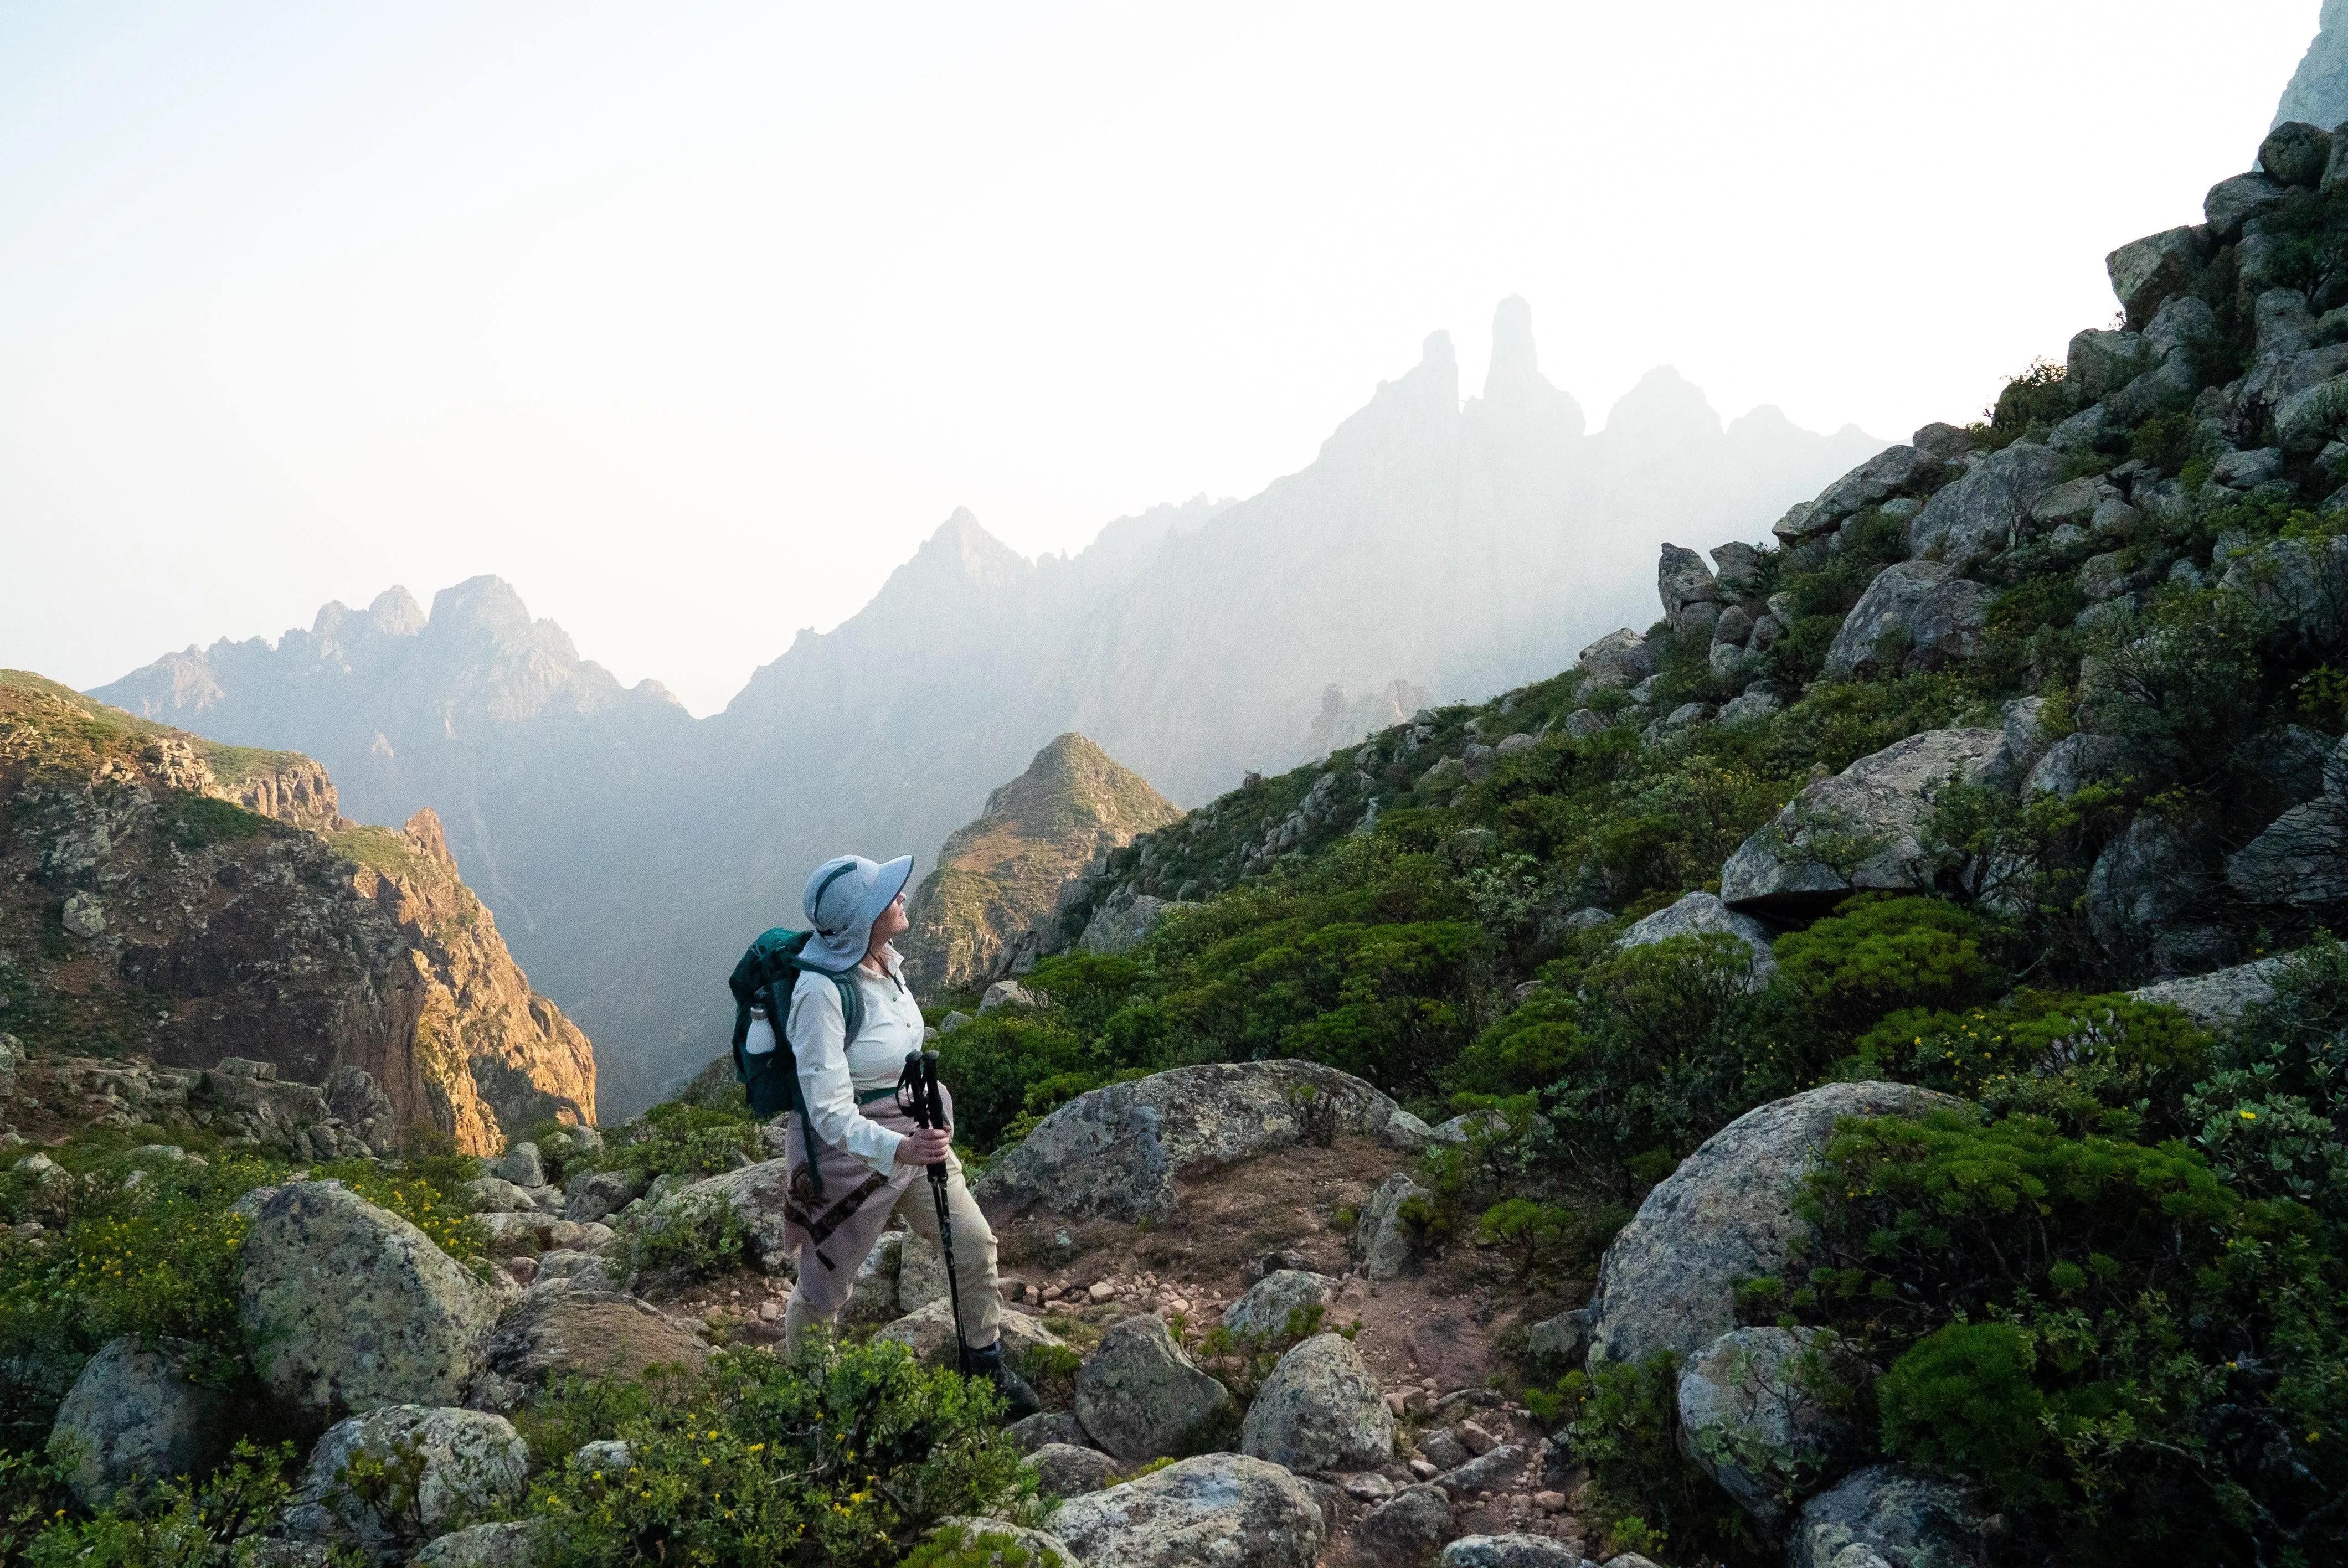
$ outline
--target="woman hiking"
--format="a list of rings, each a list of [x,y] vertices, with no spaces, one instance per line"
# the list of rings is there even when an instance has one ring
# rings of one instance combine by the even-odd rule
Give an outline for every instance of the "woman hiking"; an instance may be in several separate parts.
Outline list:
[[[819,866],[806,885],[802,906],[809,931],[785,1024],[813,1138],[819,1196],[804,1179],[809,1143],[802,1129],[787,1122],[787,1239],[798,1254],[798,1276],[786,1305],[787,1348],[793,1356],[835,1327],[860,1268],[894,1213],[912,1230],[908,1245],[941,1245],[935,1204],[923,1179],[931,1164],[945,1163],[954,1262],[972,1375],[989,1378],[1018,1419],[1038,1409],[1032,1389],[1003,1361],[995,1237],[971,1194],[951,1145],[952,1100],[942,1090],[946,1125],[924,1131],[900,1103],[896,1091],[909,1053],[922,1050],[925,1025],[891,940],[909,928],[903,894],[912,868],[910,856],[881,864],[848,855]],[[755,1012],[745,1050],[757,1055],[776,1047],[770,1023]],[[852,983],[861,1007],[856,1035],[849,1040],[839,980]]]

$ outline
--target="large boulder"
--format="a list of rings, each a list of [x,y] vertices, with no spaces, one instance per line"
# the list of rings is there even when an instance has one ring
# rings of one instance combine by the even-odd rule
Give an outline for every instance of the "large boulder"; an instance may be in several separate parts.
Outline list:
[[[1306,1134],[1297,1097],[1306,1089],[1334,1105],[1339,1130],[1376,1138],[1391,1146],[1415,1150],[1426,1141],[1426,1126],[1363,1080],[1320,1063],[1285,1060],[1185,1067],[1089,1091],[1052,1112],[1020,1144],[994,1161],[973,1188],[983,1202],[1130,1221],[1169,1218],[1177,1208],[1176,1178],[1189,1172],[1242,1160],[1301,1143]]]
[[[1928,492],[1948,471],[1942,460],[1912,446],[1894,446],[1883,449],[1821,491],[1800,526],[1806,533],[1818,533],[1866,508],[1900,496]]]
[[[1077,941],[1086,952],[1105,957],[1119,956],[1141,945],[1154,931],[1170,905],[1168,900],[1149,895],[1134,894],[1121,898],[1113,897],[1093,913]]]
[[[1282,1467],[1240,1455],[1219,1453],[1186,1460],[1127,1483],[1066,1502],[1047,1519],[1046,1525],[1088,1563],[1123,1568],[1313,1568],[1325,1542],[1326,1527],[1322,1509],[1309,1488]]]
[[[206,1471],[224,1450],[231,1431],[232,1402],[222,1391],[196,1383],[189,1378],[185,1353],[176,1346],[144,1350],[134,1337],[122,1337],[107,1343],[84,1366],[56,1413],[48,1447],[76,1496],[88,1507],[97,1508],[136,1480],[153,1482]]]
[[[1800,1189],[1838,1119],[1848,1116],[1919,1115],[1939,1108],[1965,1109],[1965,1102],[1915,1086],[1872,1081],[1829,1084],[1751,1110],[1715,1134],[1649,1194],[1632,1220],[1605,1250],[1591,1302],[1591,1360],[1635,1363],[1660,1350],[1689,1355],[1735,1327],[1734,1283],[1741,1279],[1783,1274],[1793,1244],[1809,1234],[1796,1207]]]
[[[1163,1322],[1153,1317],[1134,1317],[1114,1325],[1077,1373],[1074,1409],[1087,1436],[1103,1450],[1132,1464],[1174,1453],[1231,1408],[1231,1396],[1221,1383],[1202,1370],[1170,1337]]]
[[[2015,541],[2037,502],[2062,479],[2067,458],[2053,448],[2018,441],[1980,462],[1963,476],[1935,493],[1910,525],[1912,555],[1941,562],[1959,573],[1989,559]]]
[[[2173,820],[2158,811],[2144,810],[2104,848],[2093,866],[2084,897],[2091,928],[2107,953],[2120,959],[2149,960],[2158,972],[2170,967],[2163,958],[2170,933],[2205,903],[2213,881],[2207,844],[2190,819]]]
[[[1235,1299],[1222,1313],[1221,1324],[1236,1336],[1266,1343],[1284,1334],[1293,1312],[1326,1306],[1334,1299],[1333,1282],[1323,1276],[1304,1270],[1284,1267],[1272,1271]]]
[[[1451,1500],[1442,1489],[1428,1483],[1406,1487],[1369,1511],[1354,1524],[1353,1532],[1357,1553],[1379,1568],[1421,1568],[1454,1534]]]
[[[496,1297],[415,1226],[333,1182],[302,1182],[285,1185],[263,1205],[242,1245],[239,1312],[263,1382],[275,1397],[304,1416],[326,1419],[390,1405],[450,1405],[461,1400],[496,1312]]]
[[[1894,1464],[1879,1464],[1856,1471],[1803,1506],[1787,1553],[1789,1568],[1985,1568],[1991,1558],[1984,1538],[1984,1515],[1960,1484]]]
[[[2211,237],[2222,242],[2238,237],[2245,222],[2281,206],[2289,191],[2283,184],[2259,172],[2232,176],[2212,186],[2205,197],[2204,212]]]
[[[532,1568],[546,1530],[543,1520],[493,1522],[469,1526],[436,1538],[420,1550],[412,1561],[415,1568]]]
[[[768,1274],[785,1273],[796,1261],[785,1237],[786,1160],[776,1157],[688,1184],[660,1198],[644,1222],[647,1230],[686,1221],[717,1204],[730,1209],[743,1234],[746,1253],[752,1263]]]
[[[1400,1212],[1403,1204],[1415,1198],[1431,1200],[1433,1194],[1403,1172],[1395,1172],[1372,1194],[1358,1215],[1351,1247],[1365,1276],[1374,1281],[1396,1277],[1407,1268],[1414,1253],[1413,1235]]]
[[[645,1173],[629,1169],[582,1173],[566,1182],[563,1217],[576,1223],[599,1223],[644,1194],[650,1183]]]
[[[1930,892],[1947,866],[1928,837],[1933,794],[1947,781],[1972,783],[1998,759],[2005,739],[2002,730],[1966,728],[1922,732],[1852,764],[1837,775],[1811,784],[1770,824],[1749,837],[1724,866],[1720,897],[1732,907],[1806,911],[1824,907],[1854,891]]]
[[[2194,976],[2166,980],[2127,993],[2135,1000],[2178,1008],[2205,1029],[2220,1029],[2237,1021],[2252,1008],[2272,999],[2275,983],[2293,959],[2289,954]]]
[[[1674,903],[1632,924],[1615,943],[1618,949],[1626,950],[1682,936],[1721,935],[1732,937],[1744,944],[1750,953],[1747,989],[1756,992],[1766,988],[1777,970],[1770,937],[1760,920],[1731,910],[1714,894],[1698,890],[1684,896]]]
[[[2254,903],[2315,907],[2348,901],[2348,798],[2328,793],[2286,812],[2227,860],[2226,880],[2233,892]]]
[[[1935,670],[1971,658],[1977,652],[1994,589],[1959,576],[1955,568],[1937,561],[1913,560],[1894,564],[1878,574],[1847,617],[1828,651],[1823,668],[1826,678],[1838,680],[1919,670]]]
[[[1684,633],[1699,624],[1707,630],[1717,618],[1722,596],[1715,577],[1702,557],[1693,550],[1667,543],[1661,547],[1658,571],[1658,593],[1666,620],[1675,630]]]
[[[666,1315],[639,1298],[620,1293],[574,1290],[532,1294],[498,1325],[487,1345],[487,1363],[493,1371],[521,1385],[541,1385],[572,1372],[636,1378],[654,1367],[701,1368],[709,1349],[696,1327]]]
[[[1066,1498],[1099,1491],[1115,1483],[1124,1466],[1112,1457],[1092,1447],[1053,1441],[1035,1449],[1023,1462],[1037,1475],[1039,1491]]]
[[[1377,1468],[1394,1460],[1394,1419],[1376,1379],[1349,1339],[1332,1332],[1306,1339],[1283,1355],[1251,1405],[1242,1428],[1241,1451],[1303,1472],[1325,1472]]]
[[[1829,1398],[1831,1389],[1859,1387],[1872,1372],[1828,1330],[1764,1327],[1733,1329],[1689,1358],[1678,1380],[1679,1447],[1766,1529],[1774,1531],[1798,1498],[1845,1467],[1859,1432],[1851,1408]]]
[[[467,1519],[520,1498],[527,1481],[528,1447],[504,1417],[474,1410],[403,1404],[376,1409],[330,1427],[313,1449],[284,1520],[288,1533],[297,1538],[355,1547],[379,1563],[403,1557]],[[402,1491],[413,1490],[402,1506],[385,1507],[349,1474],[355,1460],[391,1468]]]
[[[2294,120],[2277,125],[2260,145],[2259,162],[2261,170],[2284,186],[2315,189],[2320,186],[2333,149],[2333,134],[2315,125]]]
[[[2348,630],[2348,536],[2311,540],[2280,538],[2230,555],[2219,586],[2223,591],[2239,594],[2260,610],[2278,638],[2326,648]],[[2343,412],[2348,415],[2348,391],[2343,391]]]
[[[1551,1537],[1522,1533],[1466,1535],[1446,1545],[1437,1561],[1437,1568],[1589,1568],[1580,1554],[1563,1541]]]
[[[1605,636],[1581,651],[1578,661],[1586,677],[1585,689],[1622,689],[1635,685],[1655,673],[1655,655],[1643,636],[1625,627]]]
[[[2197,227],[2179,227],[2138,240],[2110,252],[2106,260],[2107,274],[2130,327],[2141,328],[2169,298],[2184,290],[2208,255],[2208,235]]]

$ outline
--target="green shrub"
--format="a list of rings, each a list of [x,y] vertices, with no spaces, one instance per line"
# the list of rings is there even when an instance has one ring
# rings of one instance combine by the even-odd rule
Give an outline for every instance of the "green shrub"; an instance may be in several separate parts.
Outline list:
[[[1669,1540],[1686,1561],[1700,1553],[1745,1555],[1761,1545],[1739,1510],[1706,1474],[1684,1457],[1678,1446],[1677,1387],[1681,1359],[1669,1352],[1660,1352],[1635,1366],[1611,1364],[1567,1374],[1552,1389],[1529,1391],[1526,1400],[1538,1418],[1556,1428],[1573,1460],[1587,1468],[1596,1493],[1584,1515],[1612,1521],[1612,1549],[1628,1552],[1633,1540],[1651,1544]]]
[[[731,1204],[720,1195],[705,1194],[685,1200],[673,1212],[647,1217],[636,1231],[632,1251],[632,1267],[647,1275],[690,1280],[739,1269],[746,1256],[747,1235]]]
[[[574,1381],[557,1394],[558,1400],[588,1400],[623,1418],[596,1433],[629,1442],[630,1469],[615,1474],[552,1464],[532,1488],[531,1511],[549,1524],[547,1568],[613,1568],[645,1561],[707,1564],[712,1568],[763,1568],[778,1564],[883,1567],[900,1562],[903,1547],[951,1515],[987,1514],[1032,1485],[1010,1440],[994,1429],[1002,1408],[988,1384],[920,1367],[901,1346],[877,1342],[793,1365],[763,1351],[717,1352],[702,1378],[670,1382],[658,1396],[614,1400],[608,1389]]]
[[[1836,1025],[1854,1030],[1890,1010],[1902,1008],[1961,1008],[1993,996],[2004,988],[2004,971],[1986,955],[1997,938],[1978,917],[1942,899],[1866,894],[1843,901],[1833,915],[1776,939],[1775,952],[1784,976]]]
[[[598,1169],[635,1171],[649,1179],[668,1174],[703,1176],[721,1173],[764,1155],[759,1131],[747,1106],[702,1106],[672,1102],[654,1106],[621,1135],[607,1136],[605,1147],[594,1162]]]
[[[131,1184],[132,1167],[119,1161],[48,1188],[34,1188],[22,1175],[11,1178],[10,1217],[22,1220],[37,1208],[49,1228],[39,1238],[0,1238],[0,1421],[9,1442],[29,1443],[46,1435],[57,1404],[84,1359],[108,1340],[127,1333],[150,1345],[168,1337],[189,1345],[193,1375],[216,1386],[233,1387],[249,1376],[237,1310],[239,1260],[247,1222],[227,1210],[240,1195],[278,1174],[274,1168],[243,1159],[221,1159],[205,1166],[184,1161],[156,1165]]]
[[[195,851],[221,844],[236,842],[277,831],[276,824],[232,802],[192,794],[170,797],[162,814],[162,829],[169,841],[182,850]]]
[[[1955,1011],[1919,1008],[1893,1012],[1859,1038],[1842,1071],[1852,1078],[1890,1078],[1925,1085],[1981,1102],[1994,1112],[2027,1113],[2053,1118],[2076,1130],[2132,1134],[2147,1123],[2161,1132],[2181,1131],[2171,1109],[2205,1061],[2209,1038],[2185,1015],[2173,1008],[2138,1001],[2124,994],[2082,997],[2023,990],[2000,1007]]]
[[[444,1251],[459,1259],[478,1258],[487,1253],[488,1236],[463,1194],[464,1184],[482,1174],[482,1162],[471,1156],[444,1154],[391,1163],[361,1160],[339,1161],[315,1166],[312,1173],[317,1178],[338,1180],[360,1196],[413,1224]]]
[[[274,1525],[292,1491],[283,1476],[296,1456],[292,1444],[269,1451],[240,1440],[228,1465],[200,1484],[184,1478],[162,1481],[150,1494],[124,1493],[80,1522],[59,1518],[30,1542],[20,1559],[30,1568],[243,1568],[258,1559],[265,1531]]]
[[[2031,1336],[2008,1323],[1990,1322],[1945,1326],[1911,1346],[1876,1385],[1886,1450],[1898,1457],[1979,1477],[2007,1499],[2041,1502],[2054,1494],[2041,1466],[2046,1399],[2033,1379],[2036,1351]]]
[[[1573,1211],[1560,1204],[1513,1197],[1490,1206],[1478,1223],[1478,1236],[1508,1249],[1519,1266],[1519,1284],[1530,1283],[1540,1265],[1562,1249],[1577,1225]]]
[[[2001,447],[2034,430],[2044,430],[2067,417],[2080,406],[2076,390],[2067,383],[2065,367],[2041,360],[2034,363],[2002,389],[1990,414],[1990,445]]]

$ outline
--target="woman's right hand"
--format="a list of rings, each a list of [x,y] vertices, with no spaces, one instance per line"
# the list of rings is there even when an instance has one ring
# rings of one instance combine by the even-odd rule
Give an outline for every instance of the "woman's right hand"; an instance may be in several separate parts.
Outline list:
[[[950,1144],[949,1134],[942,1129],[923,1129],[903,1135],[895,1152],[895,1162],[901,1165],[919,1167],[940,1163],[945,1159]]]

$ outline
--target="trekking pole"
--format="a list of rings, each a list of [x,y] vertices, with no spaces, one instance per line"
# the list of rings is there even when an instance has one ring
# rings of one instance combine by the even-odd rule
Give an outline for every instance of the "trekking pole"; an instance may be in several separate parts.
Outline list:
[[[942,1160],[928,1165],[927,1171],[936,1209],[938,1227],[949,1286],[950,1303],[957,1348],[957,1370],[964,1376],[970,1375],[970,1351],[964,1333],[954,1257],[945,1164]],[[904,1076],[913,1091],[912,1115],[919,1128],[944,1127],[945,1122],[937,1078],[938,1053],[934,1051],[908,1052]]]

